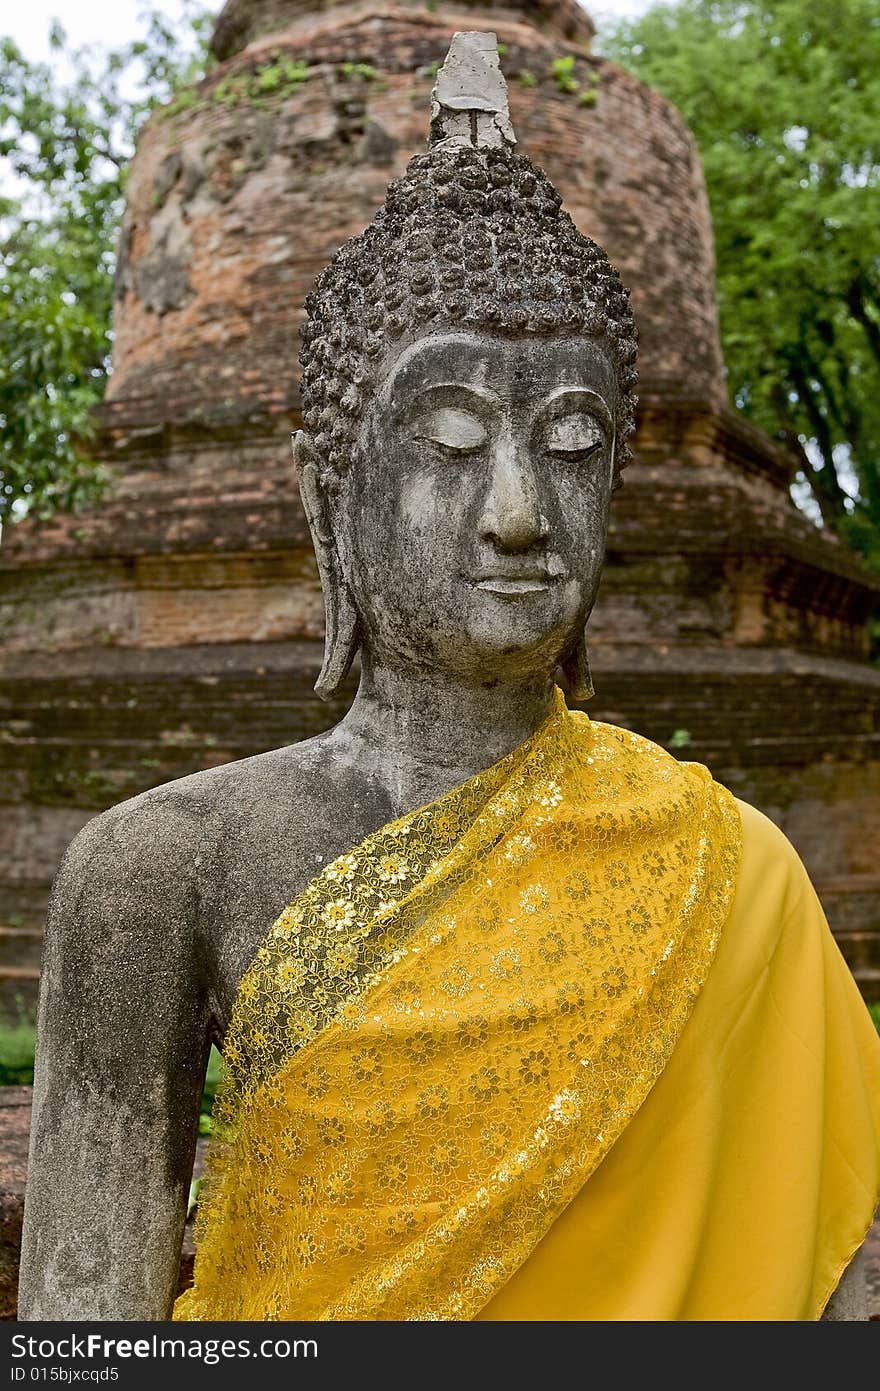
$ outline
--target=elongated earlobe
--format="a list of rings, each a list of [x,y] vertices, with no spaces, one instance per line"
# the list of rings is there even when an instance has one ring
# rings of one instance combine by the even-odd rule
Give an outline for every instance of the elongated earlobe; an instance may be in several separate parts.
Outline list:
[[[560,664],[564,679],[566,694],[575,700],[588,700],[595,695],[591,674],[585,638],[582,634],[575,646]]]
[[[305,513],[312,537],[323,592],[325,612],[325,644],[322,668],[314,687],[316,694],[326,702],[334,698],[347,674],[360,644],[359,622],[356,606],[344,577],[334,536],[328,520],[326,495],[321,483],[315,451],[306,432],[298,430],[292,438],[293,454]]]

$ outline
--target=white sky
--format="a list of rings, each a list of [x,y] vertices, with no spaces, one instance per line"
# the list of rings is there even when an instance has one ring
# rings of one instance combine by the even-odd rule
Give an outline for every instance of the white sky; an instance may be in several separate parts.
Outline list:
[[[59,18],[74,46],[95,42],[114,47],[136,38],[144,31],[139,17],[147,7],[142,0],[20,0],[0,0],[0,35],[12,37],[30,59],[46,59],[49,55],[47,36],[52,19]],[[649,7],[650,0],[598,0],[595,4],[586,3],[585,7],[600,28],[603,20],[634,16],[643,12]],[[174,17],[180,13],[179,0],[155,0],[155,7]],[[214,0],[218,14],[223,0]]]
[[[112,49],[140,36],[146,27],[139,23],[139,16],[148,7],[140,0],[25,0],[22,4],[15,0],[0,0],[0,34],[13,38],[28,58],[45,60],[49,55],[47,37],[51,21],[56,18],[61,21],[71,42],[76,46],[96,42]],[[157,0],[154,7],[174,17],[179,14],[180,6],[175,0]],[[217,4],[218,13],[222,3]]]

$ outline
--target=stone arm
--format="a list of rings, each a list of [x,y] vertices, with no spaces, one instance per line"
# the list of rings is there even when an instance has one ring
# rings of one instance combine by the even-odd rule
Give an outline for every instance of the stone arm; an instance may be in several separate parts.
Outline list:
[[[868,1306],[867,1271],[866,1255],[864,1246],[855,1255],[845,1271],[822,1316],[824,1321],[867,1321],[870,1317]]]
[[[72,844],[56,877],[47,929],[40,997],[33,1116],[22,1251],[19,1318],[34,1320],[153,1320],[169,1318],[177,1286],[180,1251],[198,1127],[199,1104],[209,1047],[207,993],[196,930],[197,896],[189,886],[193,851],[192,821],[146,795],[90,821]]]

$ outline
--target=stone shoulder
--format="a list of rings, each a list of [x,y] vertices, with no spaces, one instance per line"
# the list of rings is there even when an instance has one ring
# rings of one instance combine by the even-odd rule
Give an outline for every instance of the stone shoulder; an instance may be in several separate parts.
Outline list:
[[[199,850],[211,847],[221,830],[222,818],[216,797],[210,794],[221,791],[218,783],[203,782],[205,774],[199,773],[149,790],[109,808],[86,823],[69,846],[60,867],[55,887],[65,876],[103,873],[116,866],[121,874],[138,877],[162,865],[167,869],[171,863],[183,868]]]
[[[285,748],[194,773],[148,790],[111,807],[88,821],[69,845],[55,878],[55,897],[69,882],[107,882],[112,878],[143,886],[176,881],[181,890],[192,881],[200,867],[214,857],[244,811],[266,800],[283,765],[286,782],[296,781],[295,763]]]
[[[244,838],[252,844],[290,818],[308,820],[308,809],[320,795],[323,767],[318,740],[312,739],[191,774],[148,790],[97,815],[83,827],[69,846],[56,876],[55,894],[72,882],[127,882],[133,893],[137,886],[154,897],[157,885],[166,885],[177,898],[194,885],[204,884],[214,868],[220,869]]]

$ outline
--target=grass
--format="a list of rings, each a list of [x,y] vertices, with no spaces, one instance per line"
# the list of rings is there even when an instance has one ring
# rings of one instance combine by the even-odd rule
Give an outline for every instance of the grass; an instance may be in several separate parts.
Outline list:
[[[212,1131],[211,1110],[219,1081],[222,1064],[221,1056],[217,1049],[212,1045],[208,1063],[202,1100],[199,1127],[199,1135],[210,1135]]]
[[[35,1026],[27,1020],[20,1020],[15,1023],[0,1023],[0,1085],[11,1086],[31,1085],[33,1081],[34,1051],[35,1045]]]

